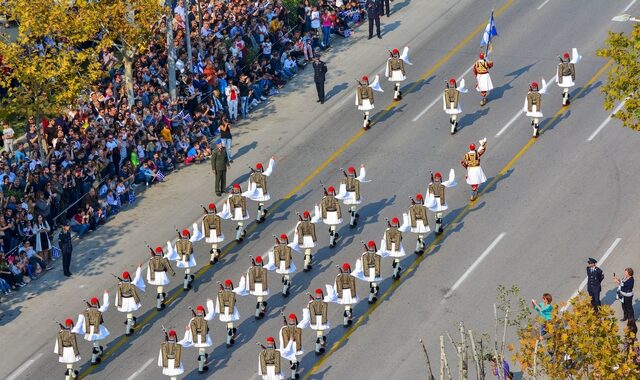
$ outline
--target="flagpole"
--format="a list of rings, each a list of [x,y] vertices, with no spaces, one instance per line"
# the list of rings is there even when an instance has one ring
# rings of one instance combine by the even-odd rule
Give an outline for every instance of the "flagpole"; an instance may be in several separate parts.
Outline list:
[[[489,40],[485,46],[485,57],[488,57],[489,43],[490,45],[491,35],[491,26],[490,26],[489,35]],[[490,20],[490,25],[491,25],[491,21],[493,20],[494,10],[493,8],[491,13]]]

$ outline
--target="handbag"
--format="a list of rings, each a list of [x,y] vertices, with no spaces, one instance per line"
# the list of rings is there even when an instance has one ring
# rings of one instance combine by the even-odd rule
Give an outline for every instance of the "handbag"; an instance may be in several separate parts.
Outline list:
[[[52,257],[55,259],[60,258],[61,254],[61,251],[59,247],[55,246],[53,246],[52,249]]]

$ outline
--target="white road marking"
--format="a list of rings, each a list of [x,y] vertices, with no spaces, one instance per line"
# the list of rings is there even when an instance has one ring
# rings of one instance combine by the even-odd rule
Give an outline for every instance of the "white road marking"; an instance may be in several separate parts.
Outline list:
[[[539,10],[547,4],[550,0],[545,0],[542,4],[537,7],[537,10]]]
[[[597,135],[612,119],[614,114],[620,110],[624,105],[626,101],[626,100],[622,102],[613,110],[613,111],[600,125],[591,135],[587,140],[587,142],[589,142],[593,140]]]
[[[621,12],[624,13],[630,9],[636,2],[638,0],[632,0],[630,4],[628,4],[626,8]]]
[[[411,121],[415,122],[419,119],[434,106],[440,101],[442,100],[442,95],[441,95],[436,98],[422,111]],[[473,65],[467,69],[459,78],[458,76],[458,81],[460,81],[467,74],[473,69]]]
[[[21,374],[37,360],[44,354],[42,353],[38,353],[32,358],[26,361],[18,368],[11,374],[8,376],[6,380],[14,380],[18,379]]]
[[[503,238],[506,234],[505,232],[501,233],[467,270],[454,284],[450,289],[444,296],[445,299],[449,298],[453,293],[464,281],[469,275],[489,254],[495,247]]]
[[[580,291],[582,291],[587,284],[587,280],[586,276],[580,285],[578,289],[572,295],[567,302],[565,306],[561,308],[560,312],[565,312],[569,308],[571,304],[571,300],[577,296]],[[601,266],[606,260],[620,242],[622,238],[616,238],[612,244],[607,250],[603,256],[598,262],[598,265]]]
[[[134,379],[144,371],[154,360],[155,359],[151,358],[142,365],[142,367],[132,374],[127,380],[132,380]]]

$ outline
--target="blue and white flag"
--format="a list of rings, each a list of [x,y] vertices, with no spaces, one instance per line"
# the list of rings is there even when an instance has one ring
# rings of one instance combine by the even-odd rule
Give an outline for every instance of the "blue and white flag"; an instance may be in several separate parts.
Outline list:
[[[493,11],[492,11],[489,22],[488,23],[485,28],[481,42],[481,47],[483,46],[487,46],[487,51],[491,50],[491,41],[493,37],[498,35],[496,27],[494,18]]]

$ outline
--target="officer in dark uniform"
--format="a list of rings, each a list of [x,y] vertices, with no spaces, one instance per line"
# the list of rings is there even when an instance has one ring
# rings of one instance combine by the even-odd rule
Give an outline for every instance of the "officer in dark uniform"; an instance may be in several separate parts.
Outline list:
[[[322,61],[316,56],[313,63],[314,73],[314,80],[318,94],[318,98],[317,102],[324,104],[325,98],[325,91],[324,87],[325,79],[325,75],[327,71],[327,65]]]
[[[389,1],[391,0],[379,0],[379,15],[384,15],[385,13],[387,17],[390,17],[390,6]],[[386,13],[385,11],[386,9]]]
[[[604,277],[603,271],[598,267],[596,265],[597,261],[592,258],[588,258],[588,266],[586,269],[588,282],[587,283],[587,287],[588,293],[591,297],[591,303],[597,313],[598,308],[601,304],[600,298],[601,286],[601,282],[603,281]]]
[[[381,0],[366,0],[366,8],[368,17],[369,25],[369,35],[368,39],[371,39],[373,36],[373,31],[374,23],[375,21],[377,37],[381,40],[380,25]]]
[[[62,252],[63,272],[64,276],[69,277],[73,274],[70,271],[71,256],[73,249],[72,240],[69,223],[64,221],[62,230],[59,234],[59,247]]]

